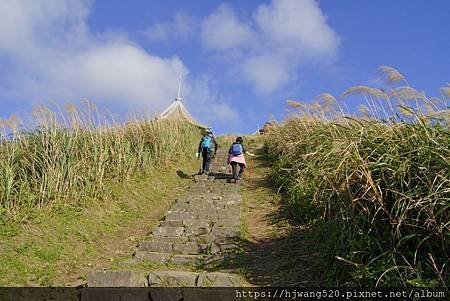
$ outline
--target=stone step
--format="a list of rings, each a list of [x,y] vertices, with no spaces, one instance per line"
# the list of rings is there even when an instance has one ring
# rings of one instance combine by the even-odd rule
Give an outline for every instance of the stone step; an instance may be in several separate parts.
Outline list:
[[[134,258],[138,261],[142,262],[143,261],[147,261],[159,263],[164,264],[168,264],[172,256],[172,253],[154,252],[148,251],[136,250],[134,256]]]
[[[143,241],[139,242],[138,249],[140,251],[157,252],[179,254],[188,254],[186,255],[202,254],[207,250],[207,244],[202,244],[195,242],[185,242],[179,243],[173,242],[155,241],[151,241]]]
[[[211,227],[207,227],[197,226],[193,225],[195,226],[186,226],[185,231],[185,236],[189,237],[191,236],[195,236],[204,235],[209,233],[213,230],[212,229]]]
[[[176,254],[171,257],[169,262],[170,264],[183,265],[192,265],[197,266],[202,264],[209,256],[207,255],[198,255],[180,254]]]
[[[229,167],[225,164],[227,157],[226,150],[220,150],[213,162],[210,175],[195,175],[187,193],[179,198],[173,203],[163,219],[146,240],[140,241],[134,255],[133,262],[150,261],[162,264],[185,265],[191,265],[197,268],[213,265],[219,261],[237,260],[229,256],[234,256],[233,252],[239,248],[240,241],[239,236],[242,197],[240,193],[240,184],[229,184],[231,178]],[[146,272],[128,271],[97,271],[89,274],[87,278],[88,286],[119,287],[142,287],[149,286],[153,287],[176,286],[202,287],[209,286],[216,287],[241,286],[241,278],[236,274],[213,272],[159,271]],[[180,289],[171,291],[170,299],[183,300],[210,300],[211,295],[205,299],[196,292],[190,291],[184,292]],[[165,300],[154,291],[149,297],[153,300]]]
[[[158,226],[153,232],[153,236],[159,236],[163,237],[176,238],[184,236],[184,234],[185,228],[181,226],[180,227],[162,226]]]
[[[87,274],[87,286],[90,287],[148,287],[148,273],[144,272],[130,271],[94,271]]]
[[[87,276],[87,286],[90,287],[237,287],[241,286],[242,282],[239,275],[227,273],[215,272],[201,272],[203,273],[184,271],[155,271],[151,272],[129,271],[92,271]],[[185,298],[185,300],[197,300],[195,299]]]
[[[171,207],[169,211],[172,212],[185,212],[205,210],[219,210],[235,208],[240,206],[241,200],[236,199],[232,198],[225,199],[219,200],[214,200],[211,202],[202,202],[184,203],[176,204]]]
[[[164,220],[160,222],[160,226],[165,227],[179,227],[183,226],[183,222],[178,220]]]
[[[157,271],[149,274],[148,279],[150,287],[166,286],[173,287],[179,286],[190,287],[237,287],[241,285],[241,280],[238,275],[225,273],[216,272],[202,273],[178,271]]]
[[[186,243],[190,241],[190,238],[188,237],[181,237],[175,238],[156,236],[151,236],[145,241],[158,241],[162,242],[179,243]]]
[[[193,272],[179,271],[159,271],[153,272],[148,275],[149,286],[154,287],[156,286],[173,287],[177,286],[190,287],[196,286],[197,283],[198,273]]]
[[[158,263],[163,264],[191,265],[197,265],[201,264],[204,260],[208,259],[208,255],[196,254],[179,254],[156,252],[136,250],[135,255],[135,259],[140,262],[145,262],[145,261]]]
[[[165,216],[164,221],[182,221],[185,219],[194,219],[198,218],[198,213],[184,212],[174,212],[168,211],[168,214]]]

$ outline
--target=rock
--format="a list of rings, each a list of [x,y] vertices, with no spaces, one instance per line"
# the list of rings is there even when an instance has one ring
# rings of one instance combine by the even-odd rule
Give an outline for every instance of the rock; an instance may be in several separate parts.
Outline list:
[[[150,287],[155,286],[196,286],[198,275],[198,273],[181,271],[157,271],[149,274],[148,278],[148,282]]]
[[[177,244],[173,244],[173,251],[174,253],[183,254],[201,254],[205,250],[207,246],[205,244],[201,244],[193,242],[188,242],[190,243]]]
[[[192,218],[197,218],[198,214],[189,213],[183,212],[172,212],[165,216],[165,221],[181,221],[185,219]]]
[[[171,253],[173,249],[172,245],[174,245],[170,242],[156,241],[141,241],[139,244],[138,249],[142,251],[162,252],[165,253]]]
[[[197,265],[201,263],[203,261],[204,257],[203,255],[173,255],[170,260],[171,265],[172,264],[183,265]]]
[[[179,227],[183,226],[183,222],[179,220],[168,220],[166,221],[161,221],[160,224],[162,227]]]
[[[140,261],[146,261],[157,262],[165,264],[169,261],[172,254],[168,253],[153,252],[136,250],[135,254],[135,258]]]
[[[186,236],[176,238],[162,237],[156,236],[152,236],[151,239],[153,241],[169,242],[172,243],[185,243],[189,241],[189,237],[184,237]]]
[[[207,234],[211,232],[211,228],[207,227],[187,227],[185,231],[186,236],[190,236],[195,235],[195,236]]]
[[[162,226],[158,227],[153,231],[153,235],[156,236],[161,236],[168,237],[172,238],[179,237],[183,236],[184,232],[184,227],[160,227]]]
[[[90,272],[87,276],[87,286],[90,287],[148,287],[147,275],[145,272],[127,271],[96,271]]]
[[[209,227],[213,224],[212,223],[206,220],[194,219],[186,219],[184,220],[183,221],[183,225],[186,226],[207,227]]]
[[[199,274],[198,280],[197,282],[197,286],[202,287],[206,286],[207,287],[238,287],[241,285],[241,281],[238,275],[216,272],[213,272],[209,273],[205,273]]]
[[[238,245],[233,243],[212,243],[211,246],[211,254],[217,254],[232,251],[237,249]]]
[[[218,238],[217,236],[212,233],[208,233],[210,234],[201,235],[197,237],[198,241],[208,244],[209,244],[216,241]]]

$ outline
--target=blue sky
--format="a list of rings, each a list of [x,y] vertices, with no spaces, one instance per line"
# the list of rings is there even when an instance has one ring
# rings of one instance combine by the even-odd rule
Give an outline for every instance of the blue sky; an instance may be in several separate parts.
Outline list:
[[[35,104],[45,103],[79,103],[83,98],[123,115],[129,112],[160,112],[172,102],[176,94],[179,71],[183,74],[182,96],[184,103],[197,119],[212,126],[219,133],[234,132],[249,133],[272,117],[282,119],[286,112],[285,99],[308,100],[323,92],[329,92],[338,97],[348,87],[361,84],[378,85],[377,68],[381,65],[393,66],[405,75],[412,86],[432,96],[438,95],[440,87],[450,81],[450,39],[448,34],[450,2],[445,0],[424,1],[406,0],[356,0],[334,1],[293,0],[239,1],[193,0],[189,1],[107,0],[88,1],[80,0],[0,0],[0,117],[5,118],[12,114],[27,116]]]

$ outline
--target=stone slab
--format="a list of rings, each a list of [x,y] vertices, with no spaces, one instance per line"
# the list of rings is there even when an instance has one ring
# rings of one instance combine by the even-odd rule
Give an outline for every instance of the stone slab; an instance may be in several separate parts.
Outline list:
[[[211,254],[217,254],[227,252],[235,251],[238,247],[238,245],[233,243],[212,243],[211,246]]]
[[[165,221],[181,221],[185,219],[193,218],[197,218],[198,214],[182,212],[169,212],[165,217]]]
[[[183,265],[196,265],[201,264],[205,257],[206,256],[200,255],[173,255],[170,260],[171,265],[172,264]]]
[[[211,228],[209,227],[186,227],[185,231],[185,235],[188,236],[192,236],[192,235],[196,236],[203,235],[207,234],[211,232]]]
[[[140,241],[139,244],[138,249],[142,251],[160,252],[167,253],[171,253],[173,250],[173,245],[171,242],[157,241]]]
[[[197,283],[198,273],[193,272],[179,271],[157,271],[155,272],[151,272],[148,276],[148,282],[150,287],[155,286],[171,286],[169,287],[180,286],[189,287],[196,286]]]
[[[171,227],[163,226],[165,227],[159,226],[153,231],[153,235],[156,236],[160,236],[173,238],[182,237],[184,234],[184,227]]]
[[[174,238],[166,237],[156,236],[152,236],[150,239],[153,241],[169,242],[172,243],[185,243],[189,241],[189,237],[180,237]]]
[[[199,274],[197,284],[197,286],[202,287],[237,287],[241,286],[241,281],[239,276],[234,274],[223,273],[217,272],[212,272],[210,273],[203,273]]]
[[[168,253],[155,252],[143,251],[137,250],[135,253],[135,258],[140,261],[147,261],[156,262],[160,263],[165,264],[169,261],[172,254]]]
[[[147,275],[145,272],[127,271],[92,271],[87,276],[87,286],[90,287],[148,287]]]
[[[179,244],[177,243],[173,244],[173,252],[179,254],[189,254],[193,255],[196,254],[200,254],[204,252],[207,246],[206,244],[201,244],[193,242],[188,242],[190,243],[185,243]]]
[[[179,227],[183,226],[183,222],[179,220],[169,220],[167,221],[161,221],[160,224],[162,227],[168,227],[166,226],[173,227]]]

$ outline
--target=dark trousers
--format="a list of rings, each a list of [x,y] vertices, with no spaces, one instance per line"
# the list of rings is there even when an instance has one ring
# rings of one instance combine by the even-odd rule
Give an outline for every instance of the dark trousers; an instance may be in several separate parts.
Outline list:
[[[243,163],[231,162],[232,170],[233,179],[236,181],[238,181],[239,177],[240,179],[244,171],[245,167],[245,165]],[[238,171],[238,164],[240,168],[239,173]]]
[[[205,172],[209,172],[210,165],[213,155],[213,153],[206,150],[202,152],[202,156],[203,160],[202,165],[202,173]]]

